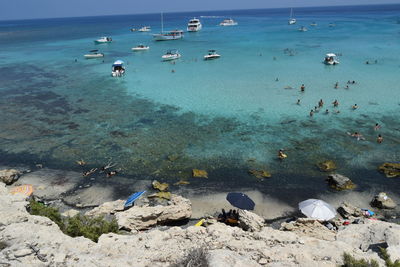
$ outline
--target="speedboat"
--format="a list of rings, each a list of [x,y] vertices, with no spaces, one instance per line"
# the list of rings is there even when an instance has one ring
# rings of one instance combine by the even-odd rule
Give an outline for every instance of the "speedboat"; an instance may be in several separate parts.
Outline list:
[[[133,51],[145,51],[149,50],[150,47],[148,46],[146,46],[142,44],[141,44],[137,46],[132,48]]]
[[[317,26],[317,23],[315,22],[313,22],[309,25],[312,26]]]
[[[103,53],[99,53],[98,50],[93,50],[89,51],[91,53],[89,54],[85,54],[84,57],[88,59],[99,58],[105,57],[104,56],[104,54]]]
[[[204,60],[209,60],[216,59],[221,57],[220,55],[216,53],[216,50],[209,50],[207,55],[204,56]]]
[[[304,32],[308,31],[306,27],[305,26],[301,26],[298,30],[298,31],[303,32]]]
[[[97,44],[108,43],[110,43],[112,42],[112,38],[110,37],[101,37],[100,39],[93,41]]]
[[[337,55],[333,53],[330,53],[326,54],[326,55],[324,59],[324,64],[329,65],[335,65],[339,64],[339,61],[337,59]]]
[[[293,17],[293,8],[291,8],[290,17],[288,23],[290,25],[296,24],[297,20],[294,18]]]
[[[190,20],[187,27],[187,31],[190,32],[196,32],[201,30],[202,29],[202,25],[199,19],[195,18],[194,18]]]
[[[124,62],[122,60],[118,60],[114,62],[112,66],[112,71],[111,73],[112,77],[120,77],[124,75],[125,71]]]
[[[151,31],[151,27],[149,26],[145,26],[141,28],[137,31],[142,32],[150,32]]]
[[[155,41],[160,41],[175,40],[182,39],[184,35],[182,30],[175,30],[165,33],[164,34],[163,19],[163,13],[161,13],[161,33],[157,34],[154,34],[153,37]]]
[[[169,61],[177,59],[181,57],[181,56],[177,50],[175,49],[167,51],[167,53],[162,56],[163,61]]]
[[[235,26],[239,24],[232,19],[226,19],[224,20],[218,25],[223,26]]]

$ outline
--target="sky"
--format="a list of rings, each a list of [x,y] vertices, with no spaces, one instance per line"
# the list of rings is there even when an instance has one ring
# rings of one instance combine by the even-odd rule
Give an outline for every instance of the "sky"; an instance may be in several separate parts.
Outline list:
[[[217,10],[249,9],[264,8],[295,7],[318,6],[349,5],[359,5],[391,3],[400,3],[400,0],[302,0],[304,1],[296,0],[199,0],[195,1],[185,0],[106,0],[0,0],[0,20],[26,19],[37,18],[73,17],[88,16],[150,13],[167,12],[198,11]]]

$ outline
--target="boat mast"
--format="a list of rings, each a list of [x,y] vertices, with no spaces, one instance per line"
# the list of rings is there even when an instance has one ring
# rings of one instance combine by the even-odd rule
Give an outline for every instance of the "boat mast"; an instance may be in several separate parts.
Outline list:
[[[163,12],[161,12],[161,33],[163,33]]]
[[[291,8],[290,15],[290,19],[292,19],[293,15],[293,8]]]

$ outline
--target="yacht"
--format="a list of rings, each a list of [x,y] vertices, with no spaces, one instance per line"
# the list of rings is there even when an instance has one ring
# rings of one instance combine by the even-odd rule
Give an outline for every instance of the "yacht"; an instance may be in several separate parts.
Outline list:
[[[182,30],[175,30],[168,32],[164,33],[163,24],[163,13],[161,13],[161,33],[157,34],[154,34],[153,37],[155,41],[160,41],[175,40],[182,39],[184,35]]]
[[[112,71],[111,73],[112,77],[120,77],[124,75],[125,71],[124,62],[122,60],[118,60],[114,62],[112,66]]]
[[[136,52],[137,51],[145,51],[149,50],[150,47],[148,46],[146,46],[142,44],[141,44],[137,46],[132,48],[132,50]]]
[[[202,29],[202,25],[199,19],[195,18],[194,18],[190,20],[187,27],[187,31],[190,32],[196,32],[201,30]]]
[[[94,41],[96,44],[109,43],[113,42],[112,41],[112,38],[110,37],[102,37]]]
[[[303,32],[309,31],[308,30],[305,26],[301,26],[298,30],[298,31]]]
[[[85,54],[84,57],[88,59],[99,58],[104,57],[104,54],[103,53],[99,53],[97,49],[95,50],[88,51],[91,53],[89,54]]]
[[[226,19],[224,20],[218,25],[223,26],[235,26],[239,24],[232,19]]]
[[[151,31],[151,27],[149,26],[145,26],[141,28],[137,31],[142,32],[150,32]]]
[[[339,61],[337,59],[337,55],[333,53],[330,53],[326,54],[326,55],[324,59],[324,64],[329,65],[335,65],[339,64]]]
[[[221,57],[220,55],[216,53],[216,50],[209,50],[207,55],[204,56],[204,60],[209,60],[216,59]]]
[[[181,57],[181,56],[177,50],[175,49],[167,51],[167,53],[162,56],[163,61],[169,61],[177,59]]]
[[[288,23],[290,25],[296,24],[297,20],[294,18],[293,17],[293,8],[291,8],[290,17]]]

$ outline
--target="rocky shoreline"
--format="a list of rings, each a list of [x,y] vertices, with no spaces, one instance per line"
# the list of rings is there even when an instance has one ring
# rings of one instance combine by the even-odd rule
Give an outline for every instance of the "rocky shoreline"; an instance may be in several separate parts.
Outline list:
[[[78,173],[45,169],[31,171],[26,168],[14,168],[15,172],[9,169],[0,169],[3,182],[6,170],[8,185],[0,182],[0,266],[133,266],[182,266],[182,260],[198,255],[210,266],[337,266],[343,264],[343,254],[348,253],[359,259],[375,260],[383,267],[385,262],[378,255],[376,248],[380,246],[386,248],[393,261],[400,259],[400,225],[383,221],[364,218],[361,209],[347,203],[342,204],[338,212],[342,215],[333,221],[338,229],[332,230],[315,220],[301,218],[293,221],[280,224],[280,230],[267,226],[265,218],[251,212],[240,211],[239,227],[231,227],[217,221],[210,216],[202,215],[205,219],[203,226],[189,226],[188,220],[193,219],[194,208],[190,200],[172,193],[169,200],[154,200],[146,197],[141,199],[130,209],[124,211],[124,200],[117,200],[116,196],[98,185],[85,186],[91,179],[85,180]],[[9,193],[19,184],[31,184],[34,188],[33,197],[59,207],[64,216],[74,216],[79,213],[90,217],[99,215],[116,218],[119,228],[124,232],[103,234],[96,243],[84,237],[72,237],[65,235],[56,223],[45,217],[32,215],[27,212],[28,203],[26,195]],[[385,195],[379,194],[372,201],[380,208],[396,208],[395,203]],[[149,189],[149,181],[137,181],[134,187],[136,191]],[[128,182],[118,178],[119,186],[127,186]],[[344,224],[344,220],[357,223]],[[75,207],[72,211],[70,205]]]

